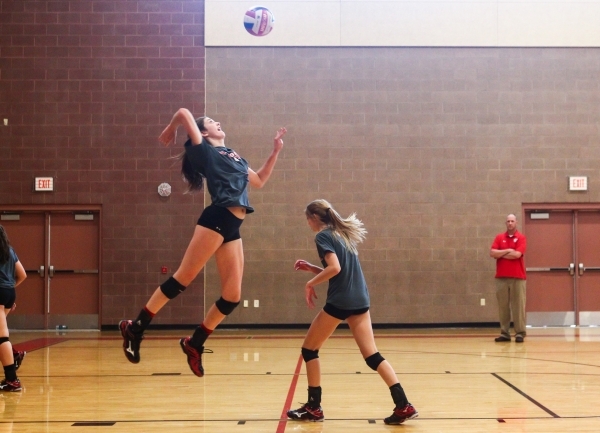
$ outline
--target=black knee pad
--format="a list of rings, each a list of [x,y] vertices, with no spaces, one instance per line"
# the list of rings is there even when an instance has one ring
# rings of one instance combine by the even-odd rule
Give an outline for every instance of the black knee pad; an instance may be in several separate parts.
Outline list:
[[[381,353],[377,352],[376,353],[366,358],[365,357],[365,361],[370,368],[375,371],[377,371],[378,366],[385,360],[380,354]]]
[[[173,299],[185,290],[186,286],[181,285],[177,280],[171,277],[164,282],[164,283],[159,286],[163,294],[169,299]]]
[[[9,337],[0,337],[0,345],[4,343],[9,342]]]
[[[318,354],[319,350],[310,350],[303,347],[301,350],[302,356],[305,362],[307,362],[314,359],[319,358]]]
[[[240,302],[231,302],[226,300],[221,297],[215,302],[215,304],[217,308],[223,315],[227,315],[231,314],[234,309],[238,306]]]

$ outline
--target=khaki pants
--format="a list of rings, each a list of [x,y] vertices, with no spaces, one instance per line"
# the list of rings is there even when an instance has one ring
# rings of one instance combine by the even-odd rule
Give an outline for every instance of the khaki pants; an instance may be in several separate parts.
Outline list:
[[[526,314],[525,310],[526,298],[526,280],[513,278],[496,278],[496,293],[498,302],[501,333],[502,336],[510,337],[509,331],[511,319],[511,311],[512,313],[512,319],[516,336],[520,335],[525,338],[526,332]]]

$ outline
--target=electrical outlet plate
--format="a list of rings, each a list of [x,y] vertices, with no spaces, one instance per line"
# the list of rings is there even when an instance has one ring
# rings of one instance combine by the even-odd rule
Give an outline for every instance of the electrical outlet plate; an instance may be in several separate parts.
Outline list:
[[[257,308],[259,307],[259,300],[254,300],[254,307]]]
[[[248,305],[248,300],[244,300],[243,303],[243,307],[246,307],[247,309]]]

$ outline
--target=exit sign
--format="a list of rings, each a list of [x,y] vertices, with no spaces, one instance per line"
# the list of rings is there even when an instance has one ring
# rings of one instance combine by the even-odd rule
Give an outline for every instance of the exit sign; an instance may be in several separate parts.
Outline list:
[[[588,180],[587,176],[573,176],[569,177],[569,190],[572,191],[587,191],[588,189]]]
[[[34,182],[34,190],[37,191],[53,191],[54,189],[54,185],[53,178],[51,177],[36,177]]]

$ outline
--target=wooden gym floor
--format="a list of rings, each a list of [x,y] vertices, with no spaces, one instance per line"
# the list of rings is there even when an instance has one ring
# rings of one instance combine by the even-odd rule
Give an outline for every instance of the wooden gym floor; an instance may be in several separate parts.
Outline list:
[[[410,401],[420,413],[420,417],[401,426],[386,426],[382,420],[391,414],[393,406],[388,389],[378,375],[366,366],[348,330],[338,330],[321,350],[324,423],[291,422],[284,417],[286,409],[298,407],[306,401],[306,376],[300,353],[304,330],[217,330],[205,345],[213,352],[204,354],[205,378],[197,378],[191,373],[177,341],[186,331],[149,331],[141,347],[141,364],[130,364],[124,357],[119,332],[12,332],[11,341],[28,353],[18,373],[24,388],[21,393],[0,393],[0,432],[95,432],[202,432],[248,433],[319,432],[337,433],[404,432],[442,432],[446,433],[493,432],[599,432],[600,426],[600,328],[530,328],[524,344],[494,342],[496,329],[375,330],[379,351],[394,367]]]

